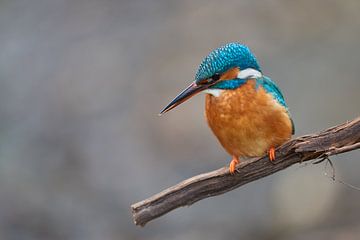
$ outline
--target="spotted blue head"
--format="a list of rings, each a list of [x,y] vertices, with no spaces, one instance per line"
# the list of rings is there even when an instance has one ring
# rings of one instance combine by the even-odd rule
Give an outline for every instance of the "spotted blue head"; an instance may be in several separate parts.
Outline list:
[[[201,63],[195,76],[195,82],[199,83],[206,79],[210,78],[216,74],[221,74],[235,67],[239,68],[239,70],[249,69],[253,69],[261,72],[260,68],[256,59],[248,47],[239,43],[230,43],[216,49],[203,59],[202,63]]]
[[[160,113],[160,115],[172,109],[196,94],[207,89],[234,89],[243,84],[246,79],[261,76],[261,69],[254,55],[253,55],[248,47],[239,43],[229,43],[214,50],[207,56],[202,61],[195,76],[195,80],[163,109]]]

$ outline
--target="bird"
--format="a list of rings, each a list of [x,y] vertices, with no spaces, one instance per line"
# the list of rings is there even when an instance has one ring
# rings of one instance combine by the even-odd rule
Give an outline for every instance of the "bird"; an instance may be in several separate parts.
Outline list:
[[[283,95],[279,87],[271,78],[264,75],[255,56],[247,45],[236,42],[231,42],[219,47],[208,54],[202,61],[195,75],[194,81],[161,110],[160,116],[201,92],[205,93],[205,114],[208,125],[222,146],[232,157],[229,167],[230,174],[235,174],[236,166],[242,161],[254,157],[259,157],[268,154],[269,161],[274,161],[276,148],[290,139],[295,132],[295,127]]]

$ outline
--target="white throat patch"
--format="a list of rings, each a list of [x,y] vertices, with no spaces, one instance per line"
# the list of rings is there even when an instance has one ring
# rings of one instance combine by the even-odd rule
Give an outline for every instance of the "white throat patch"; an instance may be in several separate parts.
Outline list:
[[[241,79],[256,78],[260,78],[262,77],[262,73],[252,68],[249,68],[242,70],[238,73],[237,77]]]
[[[206,89],[202,91],[202,92],[210,94],[215,97],[219,97],[223,91],[222,89]]]

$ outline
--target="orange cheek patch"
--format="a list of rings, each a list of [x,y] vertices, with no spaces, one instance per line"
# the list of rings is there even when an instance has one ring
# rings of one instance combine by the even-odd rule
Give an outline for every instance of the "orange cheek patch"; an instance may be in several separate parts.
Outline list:
[[[236,67],[234,68],[233,68],[227,71],[221,75],[220,80],[229,80],[237,78],[237,76],[240,70],[238,70],[240,69]]]

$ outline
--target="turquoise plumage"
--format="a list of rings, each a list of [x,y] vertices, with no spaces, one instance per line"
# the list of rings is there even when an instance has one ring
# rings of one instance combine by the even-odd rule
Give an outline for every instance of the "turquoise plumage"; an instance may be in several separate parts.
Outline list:
[[[294,123],[291,117],[289,110],[282,93],[280,89],[278,87],[275,82],[268,77],[267,76],[263,76],[263,77],[256,79],[257,85],[261,85],[265,90],[267,92],[271,94],[276,101],[286,108],[288,114],[290,118],[292,126],[292,134],[296,133],[295,132],[295,128]]]
[[[219,48],[212,51],[209,55],[205,57],[201,63],[195,76],[195,82],[199,83],[201,80],[206,79],[211,77],[216,73],[220,74],[234,67],[238,67],[241,69],[251,68],[261,72],[261,70],[256,58],[251,52],[247,46],[234,42],[236,43],[229,43]]]

